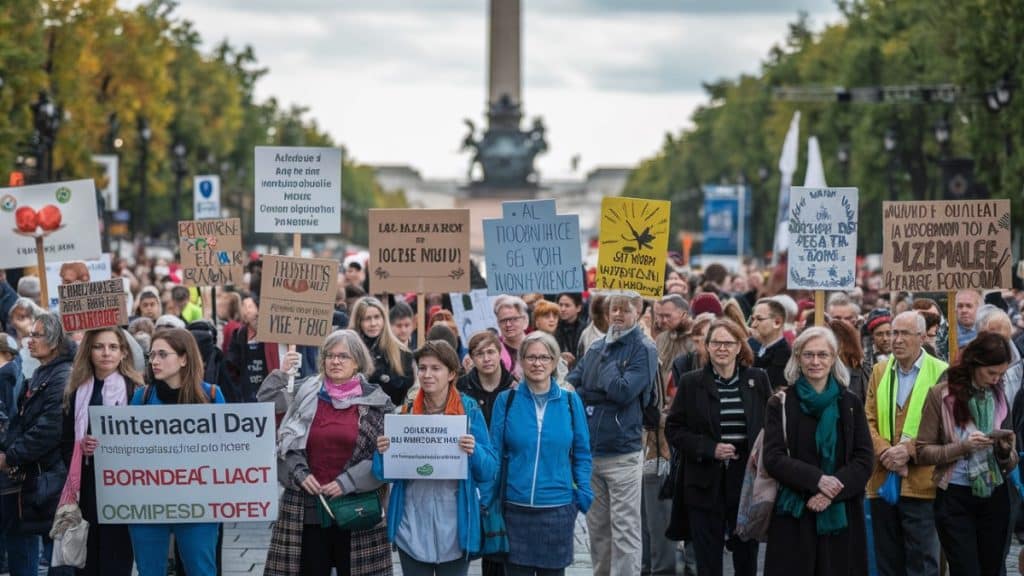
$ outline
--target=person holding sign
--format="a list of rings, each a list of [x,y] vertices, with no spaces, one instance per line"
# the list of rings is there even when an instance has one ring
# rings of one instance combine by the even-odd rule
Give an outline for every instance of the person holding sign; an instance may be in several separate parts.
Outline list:
[[[479,551],[481,539],[479,483],[493,482],[498,468],[495,453],[490,441],[485,419],[475,400],[458,392],[455,385],[460,363],[456,352],[448,343],[441,341],[428,341],[415,352],[420,388],[414,399],[403,407],[403,414],[466,416],[469,433],[458,438],[458,446],[469,458],[467,477],[462,480],[415,479],[393,481],[388,508],[388,537],[398,548],[403,574],[410,576],[464,576],[468,573],[469,557]],[[377,438],[377,452],[374,456],[373,468],[376,476],[384,481],[383,453],[390,449],[390,438],[382,435]]]
[[[413,384],[413,366],[412,355],[405,346],[398,341],[391,330],[387,312],[380,300],[373,297],[364,297],[357,301],[352,311],[348,328],[359,334],[372,356],[373,364],[376,368],[372,374],[368,376],[368,381],[380,386],[389,396],[395,405],[401,405],[405,400],[406,394]]]
[[[258,398],[288,408],[279,427],[277,450],[279,481],[284,487],[265,568],[267,576],[328,576],[333,568],[340,574],[390,574],[392,563],[390,549],[383,524],[357,530],[339,526],[330,517],[333,511],[325,506],[338,497],[376,492],[383,483],[373,476],[372,463],[377,437],[383,433],[384,414],[392,412],[394,407],[387,393],[364,375],[374,368],[372,355],[358,334],[350,330],[337,330],[327,336],[319,352],[319,373],[295,383],[293,399],[287,391],[289,376],[286,370],[275,370],[263,381]],[[288,352],[285,365],[296,367],[301,359],[298,352]]]
[[[504,515],[510,546],[506,570],[506,576],[560,576],[573,560],[574,527],[578,512],[587,513],[593,500],[590,484],[591,465],[590,440],[583,404],[576,393],[558,387],[554,369],[560,359],[560,350],[553,336],[539,330],[527,336],[521,345],[519,358],[525,376],[517,389],[502,392],[495,402],[491,430],[492,443],[496,448],[498,460],[506,467],[505,484],[497,489],[497,494],[504,494]]]
[[[81,461],[81,479],[79,503],[83,518],[91,525],[88,533],[86,566],[75,571],[77,575],[131,576],[134,560],[129,531],[125,524],[99,524],[93,456],[98,445],[97,440],[90,435],[89,406],[126,406],[136,389],[143,385],[143,377],[134,369],[132,356],[125,332],[115,327],[87,331],[76,355],[63,397],[63,424],[61,448],[65,464],[70,467],[74,450],[79,449],[84,457]]]
[[[135,391],[130,405],[190,404],[225,403],[224,395],[215,387],[203,382],[203,365],[198,347],[191,333],[182,328],[164,328],[155,332],[151,346],[149,384]],[[187,573],[203,575],[217,573],[216,559],[219,527],[217,523],[183,523],[179,524],[135,524],[129,526],[139,576],[165,576],[167,568],[167,553],[170,535],[174,533],[180,555]]]

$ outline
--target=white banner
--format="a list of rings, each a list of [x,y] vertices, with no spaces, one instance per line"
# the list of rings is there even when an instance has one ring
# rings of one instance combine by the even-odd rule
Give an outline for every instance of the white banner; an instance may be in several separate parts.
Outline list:
[[[390,447],[383,455],[383,468],[385,479],[466,479],[468,471],[468,456],[458,446],[459,437],[467,433],[467,416],[385,414],[384,433],[390,440]]]
[[[341,150],[337,148],[305,147],[274,147],[256,146],[255,151],[255,232],[260,233],[304,233],[337,234],[341,232],[341,184],[342,163]]]
[[[0,269],[5,269],[37,265],[35,237],[43,236],[43,246],[46,260],[62,261],[98,259],[101,253],[99,224],[97,218],[96,191],[93,180],[70,181],[0,189],[0,235],[4,241],[0,254]]]
[[[100,441],[95,456],[95,475],[99,523],[104,524],[124,524],[271,521],[277,518],[278,502],[273,404],[268,403],[253,404],[224,404],[156,405],[121,407],[90,407],[91,432]]]

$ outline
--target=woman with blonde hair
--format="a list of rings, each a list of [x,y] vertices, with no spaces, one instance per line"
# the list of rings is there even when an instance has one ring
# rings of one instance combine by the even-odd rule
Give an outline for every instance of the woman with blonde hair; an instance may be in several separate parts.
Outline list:
[[[381,301],[374,297],[366,296],[358,300],[353,306],[348,328],[356,332],[361,338],[373,357],[375,367],[369,367],[367,371],[374,370],[367,377],[368,382],[378,385],[386,392],[396,406],[403,404],[407,393],[414,383],[414,371],[412,354],[393,334],[388,318],[387,311]]]
[[[135,369],[130,347],[125,332],[115,327],[87,331],[77,351],[63,398],[63,421],[61,449],[65,465],[71,466],[75,449],[80,450],[82,455],[88,457],[94,455],[98,442],[90,433],[89,410],[90,406],[125,406],[138,388],[143,387],[143,378]],[[131,575],[134,560],[130,535],[126,524],[98,524],[94,462],[92,458],[82,458],[79,504],[84,519],[90,523],[87,544],[86,567],[75,570],[78,575]]]

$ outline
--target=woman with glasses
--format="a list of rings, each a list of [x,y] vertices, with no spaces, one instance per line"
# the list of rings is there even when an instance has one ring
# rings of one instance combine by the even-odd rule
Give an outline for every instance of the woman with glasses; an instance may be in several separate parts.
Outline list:
[[[590,483],[591,468],[590,441],[586,415],[579,395],[559,387],[553,372],[561,354],[553,335],[539,331],[527,335],[520,349],[520,362],[525,376],[516,389],[500,393],[495,403],[491,436],[499,461],[504,463],[506,474],[503,487],[499,484],[495,493],[504,493],[504,501],[494,503],[503,507],[510,548],[505,572],[507,576],[560,576],[573,559],[574,526],[577,513],[587,512],[593,499]]]
[[[358,334],[350,330],[338,330],[327,336],[319,352],[319,373],[294,384],[293,393],[288,391],[288,371],[276,370],[265,379],[258,395],[259,401],[274,401],[279,411],[287,409],[279,427],[277,446],[279,482],[284,486],[264,574],[283,576],[328,576],[332,569],[344,575],[390,575],[392,571],[391,553],[383,522],[370,529],[353,531],[322,525],[322,501],[351,494],[377,491],[384,484],[373,476],[372,461],[377,437],[383,433],[384,415],[395,409],[389,397],[377,384],[369,382],[365,374],[373,369],[373,357]],[[298,353],[289,353],[286,363],[290,366],[299,363]]]
[[[874,452],[862,401],[847,389],[850,372],[837,356],[839,344],[831,330],[823,327],[808,327],[796,338],[785,374],[790,386],[768,401],[765,427],[763,463],[766,472],[780,484],[768,533],[765,569],[765,575],[863,575],[868,573],[863,497],[874,462]]]
[[[681,378],[666,421],[666,436],[673,447],[683,455],[681,491],[677,489],[675,497],[684,499],[686,506],[673,505],[673,511],[687,510],[690,531],[693,536],[697,567],[699,574],[713,576],[723,574],[723,549],[728,542],[736,575],[754,576],[757,570],[758,542],[741,542],[733,535],[747,456],[750,448],[764,424],[766,403],[772,391],[768,378],[763,370],[751,367],[753,359],[745,328],[724,317],[711,323],[705,340],[709,362],[703,369],[691,371]],[[686,521],[674,518],[673,523]]]
[[[406,396],[414,381],[414,370],[412,354],[393,334],[384,305],[377,298],[365,297],[357,301],[353,307],[348,328],[356,332],[370,352],[373,364],[366,369],[372,372],[367,375],[367,381],[381,387],[396,407],[405,403]]]
[[[124,331],[116,327],[87,331],[77,352],[63,397],[62,453],[65,465],[70,466],[76,446],[86,458],[81,459],[81,479],[79,503],[83,518],[91,524],[88,534],[86,566],[75,571],[80,575],[131,575],[134,559],[127,524],[98,524],[94,461],[91,457],[95,452],[99,442],[90,433],[89,406],[125,406],[143,384],[143,377],[134,369],[131,350]]]
[[[458,437],[458,449],[468,455],[467,477],[463,480],[422,478],[393,480],[387,511],[387,537],[397,546],[403,573],[408,576],[466,576],[470,557],[479,551],[482,538],[480,518],[480,495],[479,484],[493,482],[498,469],[483,415],[475,400],[459,393],[455,385],[459,364],[458,354],[446,341],[428,340],[414,353],[420,387],[413,400],[402,407],[402,414],[458,416],[465,419],[468,433]],[[383,454],[390,449],[390,438],[381,434],[377,439],[373,464],[375,476],[383,480],[392,481],[384,475]]]

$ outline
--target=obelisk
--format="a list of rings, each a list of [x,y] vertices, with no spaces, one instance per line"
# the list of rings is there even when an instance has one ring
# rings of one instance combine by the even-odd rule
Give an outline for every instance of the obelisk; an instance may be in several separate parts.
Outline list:
[[[521,89],[521,11],[520,0],[489,0],[489,64],[488,93],[489,127],[494,128],[518,129],[522,112]]]

